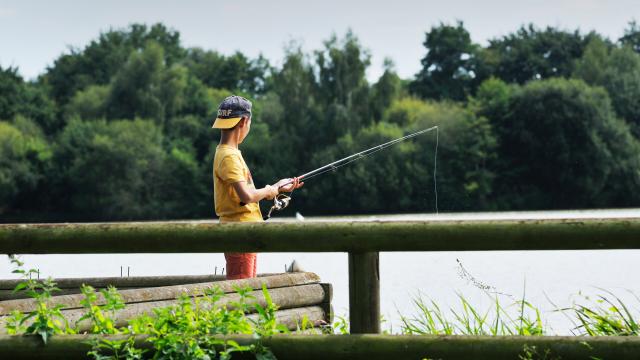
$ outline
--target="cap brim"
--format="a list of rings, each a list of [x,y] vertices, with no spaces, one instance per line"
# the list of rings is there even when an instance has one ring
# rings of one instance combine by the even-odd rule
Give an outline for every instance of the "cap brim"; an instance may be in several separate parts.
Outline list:
[[[233,127],[241,120],[241,116],[236,118],[216,118],[216,119],[212,127],[212,128],[223,129],[228,129]]]

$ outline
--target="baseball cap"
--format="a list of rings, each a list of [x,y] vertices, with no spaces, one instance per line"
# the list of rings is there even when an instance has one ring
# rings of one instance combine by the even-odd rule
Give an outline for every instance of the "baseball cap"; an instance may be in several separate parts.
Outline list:
[[[235,95],[233,95],[224,99],[220,104],[218,108],[217,117],[212,127],[212,128],[225,129],[229,129],[233,127],[238,123],[242,116],[246,115],[251,116],[251,111],[252,103],[247,99],[243,97]]]

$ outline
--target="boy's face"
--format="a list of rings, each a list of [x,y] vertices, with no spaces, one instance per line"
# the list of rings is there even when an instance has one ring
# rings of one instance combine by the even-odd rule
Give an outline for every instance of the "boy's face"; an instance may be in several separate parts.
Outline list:
[[[241,144],[248,134],[250,130],[251,121],[251,117],[249,117],[242,120],[241,121],[242,123],[240,127],[240,135],[239,144],[240,142]]]

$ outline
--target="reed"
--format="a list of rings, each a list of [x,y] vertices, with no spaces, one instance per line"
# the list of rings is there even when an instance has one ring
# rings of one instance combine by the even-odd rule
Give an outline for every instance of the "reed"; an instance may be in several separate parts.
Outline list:
[[[482,310],[475,306],[462,294],[458,294],[459,308],[450,308],[446,312],[432,299],[426,300],[420,295],[414,296],[413,301],[416,310],[414,316],[406,316],[400,313],[400,333],[405,334],[428,335],[488,335],[492,336],[509,335],[537,336],[544,335],[545,331],[539,309],[524,300],[517,301],[506,307],[501,303],[498,296],[492,296],[492,305],[487,310]]]

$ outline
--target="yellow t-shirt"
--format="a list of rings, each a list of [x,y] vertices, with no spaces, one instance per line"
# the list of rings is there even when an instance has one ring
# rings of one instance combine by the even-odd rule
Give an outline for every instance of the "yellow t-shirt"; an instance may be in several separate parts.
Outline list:
[[[251,174],[239,150],[230,145],[217,145],[213,165],[213,171],[215,211],[220,218],[220,222],[252,222],[263,221],[262,215],[258,203],[252,203],[241,206],[240,199],[232,185],[233,183],[245,181],[249,187],[255,189]]]

